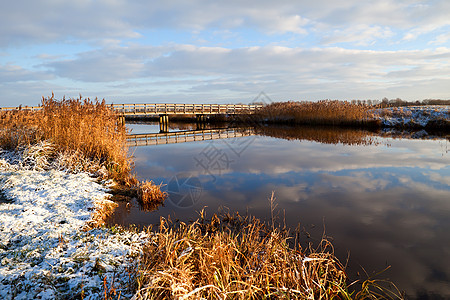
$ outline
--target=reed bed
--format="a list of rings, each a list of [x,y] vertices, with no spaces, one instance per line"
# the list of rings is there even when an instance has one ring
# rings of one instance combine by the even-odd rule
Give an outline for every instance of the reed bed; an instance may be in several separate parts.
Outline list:
[[[159,228],[144,250],[138,280],[138,290],[133,299],[357,299],[376,298],[378,294],[387,299],[401,298],[396,291],[391,294],[376,280],[364,282],[360,290],[351,292],[349,286],[345,268],[334,255],[332,244],[324,239],[316,249],[303,249],[300,245],[290,246],[292,240],[287,231],[275,226],[268,225],[255,218],[226,214],[220,218],[216,215],[209,219],[205,219],[203,210],[200,218],[191,224],[179,223],[175,225],[161,217]]]
[[[258,120],[271,123],[289,123],[315,125],[336,125],[343,126],[366,125],[379,126],[378,122],[374,121],[370,109],[374,107],[363,104],[354,104],[346,101],[328,100],[323,100],[318,102],[276,102],[265,106],[257,112],[256,117]]]
[[[54,167],[75,172],[85,171],[103,179],[111,179],[119,185],[121,189],[129,189],[135,192],[141,186],[132,171],[133,167],[132,159],[128,155],[126,140],[126,129],[116,112],[102,101],[81,98],[56,100],[53,93],[51,97],[43,98],[39,110],[35,111],[24,109],[19,109],[0,112],[0,148],[20,152],[24,158],[32,163],[33,167],[43,169]],[[138,195],[144,197],[146,201],[155,199],[159,196],[166,198],[164,193],[155,194],[159,187],[155,185],[152,189],[148,182]]]

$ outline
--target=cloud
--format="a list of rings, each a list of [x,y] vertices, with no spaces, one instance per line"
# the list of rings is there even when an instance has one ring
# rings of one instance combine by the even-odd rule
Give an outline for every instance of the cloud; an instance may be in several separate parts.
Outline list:
[[[63,94],[71,93],[103,97],[115,102],[184,101],[233,101],[237,102],[250,101],[261,91],[265,91],[275,100],[314,100],[330,98],[335,99],[380,99],[384,97],[411,100],[430,98],[447,98],[450,69],[450,48],[440,48],[432,50],[392,51],[353,50],[338,47],[322,48],[308,48],[271,46],[259,47],[247,47],[231,49],[220,47],[203,47],[188,45],[148,46],[135,44],[127,46],[109,45],[105,47],[79,53],[71,57],[46,55],[35,68],[26,68],[12,64],[0,66],[0,79],[4,82],[14,82],[20,87],[20,82],[31,80],[53,82],[55,86],[60,86]],[[16,97],[3,93],[3,101],[18,101]],[[54,88],[44,90],[39,94],[48,93]]]
[[[55,77],[48,73],[40,71],[32,71],[25,69],[20,66],[8,64],[9,65],[0,65],[0,83],[7,83],[16,82],[31,81],[51,79]]]
[[[448,12],[450,8],[446,0],[434,1],[432,5],[427,1],[401,1],[387,0],[374,2],[366,0],[362,1],[351,0],[334,2],[324,0],[310,1],[292,1],[284,0],[275,2],[266,0],[262,1],[217,1],[211,2],[206,0],[153,2],[116,0],[112,1],[78,1],[72,2],[48,0],[42,0],[24,4],[23,1],[5,1],[0,4],[0,48],[16,44],[42,43],[72,40],[88,40],[96,43],[104,39],[139,39],[144,31],[158,29],[170,29],[188,31],[200,31],[212,28],[225,29],[251,28],[266,33],[291,33],[303,35],[324,30],[330,42],[356,27],[366,27],[370,29],[356,31],[355,38],[359,35],[368,36],[373,29],[372,37],[384,39],[391,36],[392,28],[412,30],[418,33],[429,32],[449,25]]]
[[[82,81],[112,81],[142,77],[172,77],[201,76],[248,75],[260,77],[266,75],[275,77],[295,74],[299,77],[312,77],[335,81],[339,79],[353,79],[358,81],[371,79],[378,80],[390,73],[389,69],[409,69],[420,66],[430,75],[430,69],[437,78],[447,73],[448,64],[442,64],[442,57],[450,55],[450,49],[442,48],[438,50],[408,51],[385,51],[351,50],[336,47],[330,48],[314,48],[310,49],[273,46],[259,47],[248,47],[232,49],[217,47],[199,47],[192,45],[179,45],[164,47],[137,46],[131,47],[105,48],[78,54],[75,59],[65,60],[56,60],[45,63],[41,66],[55,70],[56,75]],[[401,74],[395,70],[392,74]]]
[[[407,100],[448,97],[449,61],[448,37],[450,2],[442,0],[433,1],[351,0],[332,2],[324,0],[308,1],[212,1],[196,0],[187,2],[178,0],[155,3],[143,1],[107,0],[70,2],[55,0],[40,0],[24,5],[23,1],[3,1],[0,5],[0,62],[5,82],[16,82],[19,88],[22,79],[49,81],[63,90],[118,99],[129,101],[149,101],[153,99],[180,99],[201,101],[213,98],[247,100],[263,90],[278,100],[313,100],[327,98],[368,98],[375,99],[400,97]],[[392,45],[397,48],[414,49],[419,41],[421,50],[407,50],[391,51]],[[1,101],[8,102],[18,100],[5,92]],[[378,50],[359,50],[373,48]]]
[[[429,44],[442,45],[446,43],[450,40],[450,32],[446,32],[448,33],[441,34],[437,36],[436,37],[436,38],[428,43]]]
[[[336,30],[331,33],[331,35],[325,36],[322,41],[322,43],[327,44],[331,44],[349,42],[354,42],[356,45],[363,46],[369,45],[374,43],[380,39],[386,39],[394,35],[390,28],[386,27],[376,26],[370,26],[365,24],[361,24],[353,27],[347,28],[343,30]]]
[[[0,5],[0,47],[4,47],[12,45],[18,45],[34,43],[45,43],[57,41],[62,41],[74,39],[95,39],[113,37],[129,38],[138,37],[138,35],[121,16],[120,4],[119,6],[103,1],[76,1],[72,2],[48,0],[42,0],[40,1],[25,1],[3,2]]]
[[[440,48],[436,50],[388,51],[352,50],[337,47],[329,48],[295,48],[275,46],[237,48],[233,49],[218,47],[200,47],[193,45],[149,46],[133,45],[125,47],[108,47],[81,53],[72,59],[60,60],[49,60],[39,66],[52,71],[54,75],[82,82],[111,82],[136,79],[168,82],[172,81],[175,86],[182,81],[191,83],[180,88],[185,91],[196,92],[226,90],[243,91],[255,93],[259,90],[283,91],[286,97],[297,99],[299,90],[308,91],[323,90],[323,84],[328,84],[329,90],[356,90],[367,91],[369,98],[372,90],[386,90],[386,83],[394,79],[395,86],[408,86],[416,80],[427,79],[438,82],[448,80],[450,63],[446,60],[450,53],[450,49]],[[334,98],[340,95],[329,95]]]

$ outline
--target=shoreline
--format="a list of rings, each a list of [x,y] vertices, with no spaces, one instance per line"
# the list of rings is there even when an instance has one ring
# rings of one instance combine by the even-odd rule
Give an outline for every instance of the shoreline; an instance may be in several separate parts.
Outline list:
[[[3,199],[0,206],[0,299],[32,299],[41,297],[45,299],[57,297],[68,298],[100,299],[106,294],[114,293],[124,299],[132,297],[134,293],[131,289],[134,276],[131,269],[136,268],[144,245],[149,239],[148,234],[143,231],[139,233],[119,228],[86,228],[96,211],[113,203],[109,198],[107,185],[98,183],[86,173],[72,173],[55,170],[29,170],[9,162],[12,154],[3,152],[0,156],[0,183]]]
[[[208,117],[206,123],[213,124],[247,124],[251,125],[262,124],[277,124],[327,126],[350,127],[358,128],[399,129],[417,129],[450,131],[450,106],[446,105],[426,105],[423,106],[388,107],[368,109],[371,115],[365,119],[333,124],[328,124],[327,120],[305,120],[288,114],[272,115],[268,112],[269,116],[256,115],[240,116],[214,116]],[[195,123],[195,115],[188,115],[184,116],[174,116],[170,118],[174,123]],[[159,118],[150,116],[125,116],[128,121],[144,121],[158,122]]]

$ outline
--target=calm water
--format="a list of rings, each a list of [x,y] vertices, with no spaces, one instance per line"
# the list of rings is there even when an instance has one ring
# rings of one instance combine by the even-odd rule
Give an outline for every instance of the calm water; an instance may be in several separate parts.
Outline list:
[[[136,224],[141,225],[158,224],[160,216],[187,221],[196,218],[198,211],[205,207],[209,217],[223,207],[269,220],[270,212],[268,197],[275,191],[280,219],[293,229],[300,223],[311,236],[304,241],[319,241],[324,231],[332,240],[338,257],[344,262],[349,255],[348,272],[355,279],[357,272],[364,273],[362,266],[369,274],[383,270],[387,266],[392,266],[378,278],[390,278],[411,298],[450,298],[450,155],[448,151],[450,142],[444,139],[429,140],[383,137],[372,133],[349,130],[331,131],[327,129],[263,128],[264,135],[209,141],[132,148],[138,177],[165,183],[170,196],[163,206],[152,212],[143,212],[136,203],[128,210],[123,203],[109,222],[119,224]],[[133,125],[133,133],[158,132],[158,125]]]

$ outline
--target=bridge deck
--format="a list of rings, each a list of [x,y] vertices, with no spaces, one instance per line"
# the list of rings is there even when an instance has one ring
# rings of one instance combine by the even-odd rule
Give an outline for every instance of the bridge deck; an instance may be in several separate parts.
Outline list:
[[[149,115],[172,114],[252,114],[262,107],[262,105],[225,104],[113,104],[112,106],[115,110],[124,115]]]
[[[113,104],[108,105],[119,113],[119,114],[127,116],[132,115],[147,115],[190,114],[201,114],[205,115],[218,114],[252,114],[262,107],[262,105],[227,104],[176,104],[154,103],[152,104]],[[1,111],[20,110],[25,110],[36,111],[43,108],[39,106],[21,106],[19,107],[4,107],[0,108]]]
[[[253,129],[249,128],[232,128],[228,129],[214,129],[202,130],[186,131],[166,133],[138,134],[127,135],[127,142],[128,146],[138,146],[153,145],[168,144],[190,142],[208,140],[231,138],[247,136],[250,136],[255,134]]]

